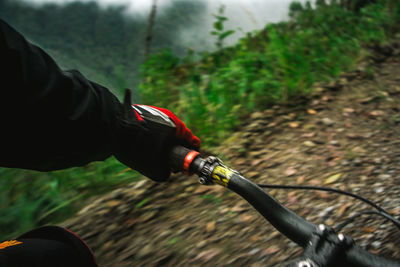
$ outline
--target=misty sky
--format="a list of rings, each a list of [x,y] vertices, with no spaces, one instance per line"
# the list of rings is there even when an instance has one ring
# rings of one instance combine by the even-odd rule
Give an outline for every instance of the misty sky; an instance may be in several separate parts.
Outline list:
[[[268,22],[276,22],[288,19],[288,6],[294,0],[186,0],[189,1],[197,1],[206,2],[208,10],[204,22],[199,25],[208,34],[212,29],[212,25],[215,20],[212,15],[217,13],[218,7],[222,5],[226,5],[225,14],[230,20],[224,24],[226,29],[231,29],[235,30],[235,34],[226,40],[226,44],[233,44],[247,32],[264,28]],[[122,4],[127,7],[127,12],[133,15],[136,13],[147,14],[150,10],[152,0],[96,0],[100,5],[105,6],[109,5]],[[182,39],[189,40],[186,44],[190,46],[195,44],[190,40],[195,40],[199,38],[198,34],[191,30],[186,32],[182,32]],[[77,1],[78,0],[24,0],[22,1],[33,3],[65,3]],[[174,0],[157,0],[158,6],[160,10]],[[94,1],[92,0],[80,0],[84,2]],[[306,2],[306,0],[300,0],[300,2]]]
[[[226,5],[226,11],[228,16],[233,15],[238,16],[240,13],[243,20],[244,17],[246,23],[253,24],[253,27],[261,27],[265,25],[265,22],[274,22],[288,18],[287,17],[289,3],[294,0],[187,0],[190,1],[199,1],[207,3],[210,15],[216,12],[217,8],[222,4]],[[140,12],[140,13],[149,12],[151,6],[152,0],[94,0],[102,5],[109,5],[122,4],[127,6],[129,11],[133,13]],[[24,0],[25,2],[36,3],[64,3],[76,1],[77,0]],[[158,4],[161,8],[171,2],[171,0],[157,0]],[[94,1],[92,0],[79,0],[85,2]],[[300,0],[300,2],[305,2],[305,0]]]
[[[279,14],[276,13],[285,13],[286,8],[292,0],[187,0],[190,1],[198,1],[207,2],[210,7],[217,6],[224,4],[227,6],[233,5],[249,10],[244,10],[242,12],[253,11],[257,8],[262,8],[263,12],[267,8],[272,11],[266,15],[271,15],[275,16]],[[94,0],[97,2],[103,4],[101,5],[123,4],[128,6],[130,11],[135,12],[145,12],[149,10],[152,2],[151,0]],[[76,1],[78,0],[23,0],[27,2],[40,3],[63,3]],[[160,6],[166,5],[172,0],[156,0]],[[94,1],[92,0],[79,0],[82,1]],[[283,18],[284,16],[287,14],[283,14]],[[301,0],[300,2],[305,2]]]

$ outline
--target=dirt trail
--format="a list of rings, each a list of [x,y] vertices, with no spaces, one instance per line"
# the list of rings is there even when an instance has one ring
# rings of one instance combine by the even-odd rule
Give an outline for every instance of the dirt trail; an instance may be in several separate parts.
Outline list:
[[[367,197],[396,215],[400,213],[400,42],[393,42],[388,45],[375,47],[373,56],[357,70],[343,75],[335,82],[325,85],[316,85],[315,93],[308,99],[299,100],[291,107],[278,106],[252,115],[243,127],[217,151],[229,165],[258,183],[320,185],[344,189]],[[277,232],[241,198],[219,186],[208,187],[200,185],[194,177],[174,176],[169,183],[159,184],[144,180],[119,189],[94,201],[64,224],[82,236],[94,250],[101,266],[225,266],[280,266],[283,262],[298,256],[301,250]],[[355,213],[369,208],[358,201],[342,196],[318,192],[269,190],[271,194],[291,209],[315,223],[324,223],[333,227]],[[390,223],[380,218],[363,216],[346,227],[344,233],[354,237],[358,245],[371,251],[400,260],[400,231]]]

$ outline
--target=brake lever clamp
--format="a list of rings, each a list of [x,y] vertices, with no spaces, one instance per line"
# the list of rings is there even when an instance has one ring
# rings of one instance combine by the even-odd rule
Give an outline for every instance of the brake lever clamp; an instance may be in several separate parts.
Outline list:
[[[343,261],[345,257],[344,256],[345,251],[354,244],[354,240],[342,234],[337,234],[333,229],[322,224],[320,224],[315,230],[312,234],[310,240],[301,257],[293,262],[288,266],[293,267],[322,267],[339,266],[343,266],[341,261]]]

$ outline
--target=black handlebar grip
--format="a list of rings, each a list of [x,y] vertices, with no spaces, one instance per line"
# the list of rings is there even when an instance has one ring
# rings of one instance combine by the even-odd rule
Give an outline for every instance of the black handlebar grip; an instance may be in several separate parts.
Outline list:
[[[172,148],[169,155],[169,163],[170,167],[173,172],[180,172],[184,171],[184,165],[186,156],[192,151],[192,150],[182,146],[176,146]]]

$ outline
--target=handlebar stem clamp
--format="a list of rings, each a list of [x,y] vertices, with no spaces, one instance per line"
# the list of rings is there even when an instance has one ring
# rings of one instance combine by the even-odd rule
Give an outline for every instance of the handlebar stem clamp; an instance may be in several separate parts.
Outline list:
[[[338,235],[333,229],[324,225],[319,225],[314,231],[311,236],[310,240],[307,247],[305,247],[302,257],[291,264],[290,266],[297,267],[302,267],[304,266],[317,267],[342,266],[341,262],[344,260],[345,251],[354,244],[354,240],[350,238],[341,234]]]

